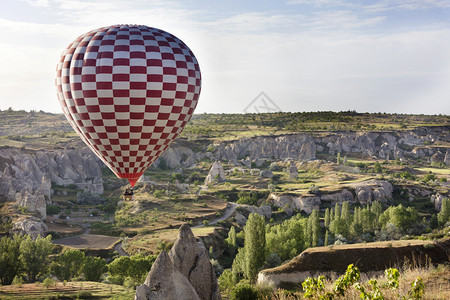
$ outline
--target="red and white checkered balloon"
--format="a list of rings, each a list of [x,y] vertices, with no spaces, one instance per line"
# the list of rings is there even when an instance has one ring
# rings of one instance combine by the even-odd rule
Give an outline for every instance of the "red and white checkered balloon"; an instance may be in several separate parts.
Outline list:
[[[138,25],[116,25],[91,31],[79,37],[65,49],[57,66],[56,84],[58,97],[64,113],[69,122],[82,139],[118,177],[128,179],[133,186],[146,169],[164,152],[181,132],[191,117],[197,104],[201,88],[201,76],[198,63],[192,51],[179,39],[171,34],[159,29]]]

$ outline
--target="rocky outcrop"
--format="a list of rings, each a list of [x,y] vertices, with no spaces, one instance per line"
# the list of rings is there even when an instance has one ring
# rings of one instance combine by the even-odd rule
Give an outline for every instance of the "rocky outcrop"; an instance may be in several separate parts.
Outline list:
[[[52,191],[51,187],[52,183],[58,185],[68,185],[75,184],[78,188],[94,194],[103,194],[102,170],[103,164],[87,147],[80,149],[72,149],[49,151],[26,152],[19,149],[11,148],[0,148],[0,159],[3,163],[5,167],[0,173],[0,196],[6,197],[10,200],[14,200],[18,201],[20,205],[28,207],[30,211],[42,211],[41,215],[45,216],[45,208],[43,203],[51,204]]]
[[[363,153],[372,156],[376,156],[385,160],[401,158],[408,156],[412,158],[427,158],[429,161],[434,154],[447,150],[444,148],[440,149],[436,147],[425,146],[426,143],[431,143],[441,139],[448,140],[449,135],[444,133],[445,129],[428,130],[419,129],[412,131],[386,132],[360,132],[354,133],[348,132],[336,134],[331,134],[325,137],[319,137],[314,139],[315,143],[325,145],[328,149],[329,154],[346,153]],[[441,159],[438,153],[438,159]]]
[[[446,152],[444,159],[444,162],[446,166],[450,166],[450,149],[447,149]]]
[[[162,251],[154,263],[144,283],[136,288],[135,300],[145,300],[150,299],[159,300],[176,299],[199,300],[200,298],[193,287],[188,280],[174,265],[166,252]]]
[[[334,193],[326,194],[321,195],[320,197],[321,201],[325,201],[335,203],[340,203],[348,201],[349,202],[354,202],[355,200],[353,194],[347,189],[343,189],[342,191]]]
[[[393,188],[392,184],[387,181],[381,180],[372,180],[368,181],[362,182],[352,185],[355,190],[356,198],[359,203],[364,204],[370,203],[373,201],[377,201],[386,202],[392,199]]]
[[[205,151],[193,152],[194,145],[186,144],[180,144],[180,142],[176,140],[173,145],[166,150],[151,166],[153,168],[165,168],[174,169],[178,167],[189,168],[194,168],[198,161],[206,158],[207,159],[213,160],[214,158],[211,152],[203,152]]]
[[[278,195],[274,193],[269,195],[269,201],[271,201],[274,206],[283,208],[287,208],[296,209],[300,211],[303,211],[309,214],[315,209],[319,209],[321,201],[319,196],[301,196],[290,194],[284,194]]]
[[[30,237],[34,239],[39,236],[43,236],[44,234],[48,229],[48,228],[40,219],[32,217],[25,217],[27,218],[22,218],[14,222],[14,223],[10,232],[12,234],[16,233],[30,235]]]
[[[447,250],[450,246],[450,237],[439,241],[432,241],[410,240],[406,243],[403,241],[395,241],[335,246],[331,249],[328,247],[321,247],[309,248],[293,259],[289,262],[278,267],[261,271],[258,275],[258,284],[268,284],[274,287],[287,286],[294,284],[298,284],[309,277],[316,277],[320,275],[328,276],[334,278],[345,273],[346,269],[349,264],[353,264],[358,267],[362,274],[367,274],[370,278],[374,275],[382,274],[384,270],[393,266],[413,261],[420,265],[425,264],[431,260],[433,264],[443,263],[448,262],[448,255]]]
[[[45,196],[37,191],[39,190],[34,191],[29,188],[24,188],[21,192],[16,194],[16,199],[18,206],[22,206],[27,208],[29,212],[37,212],[40,214],[41,218],[45,220],[47,215],[46,214],[46,203]]]
[[[340,191],[334,193],[324,194],[313,196],[298,195],[290,193],[288,194],[279,194],[273,193],[269,195],[269,201],[276,207],[288,208],[303,211],[309,214],[315,209],[319,209],[320,205],[322,201],[333,203],[331,204],[346,202],[355,202],[357,201],[363,204],[371,203],[372,201],[376,201],[386,202],[392,199],[393,187],[391,183],[383,180],[371,180],[369,181],[361,182],[345,187]],[[350,190],[354,190],[355,194],[353,194]]]
[[[169,256],[175,267],[187,278],[194,288],[200,298],[204,300],[215,299],[221,299],[220,293],[216,276],[213,268],[210,262],[208,252],[202,244],[197,242],[190,228],[187,224],[183,224],[180,228],[178,237],[169,253]]]
[[[273,178],[274,175],[272,171],[268,170],[264,170],[260,171],[260,176],[263,178]]]
[[[303,161],[312,160],[316,159],[316,146],[311,136],[304,134],[297,134],[274,137],[266,137],[246,138],[231,142],[221,142],[216,148],[216,157],[223,160],[227,160],[232,162],[236,162],[238,158],[245,157],[251,157],[251,159],[274,159],[278,160],[291,159]]]
[[[441,210],[443,200],[447,198],[443,195],[439,193],[435,194],[437,195],[432,195],[430,200],[434,205],[436,210],[439,211]]]
[[[190,228],[186,223],[180,227],[178,236],[168,255],[165,251],[162,251],[153,265],[144,283],[136,289],[135,300],[153,299],[188,299],[217,300],[221,298],[217,280],[214,270],[209,259],[208,251],[205,248],[202,243],[197,242]]]
[[[292,163],[291,163],[288,168],[288,174],[290,179],[297,179],[298,177],[298,169],[296,165]]]
[[[214,182],[222,182],[226,180],[225,173],[223,168],[221,162],[217,161],[215,162],[214,162],[205,180],[204,184],[207,185]]]
[[[239,213],[236,213],[235,217],[234,218],[234,219],[238,225],[242,227],[245,226],[246,222],[247,222],[247,218],[243,215]]]
[[[282,160],[308,161],[316,159],[316,152],[325,153],[334,155],[338,153],[361,153],[387,160],[392,159],[398,159],[407,157],[414,158],[422,158],[427,160],[436,159],[442,162],[445,158],[442,153],[446,153],[447,148],[426,145],[440,140],[448,141],[450,137],[446,128],[432,128],[410,131],[386,132],[347,132],[331,133],[327,136],[315,136],[307,134],[298,134],[275,136],[264,136],[249,138],[245,138],[233,141],[225,141],[215,145],[213,153],[202,151],[194,151],[198,146],[191,145],[189,142],[177,140],[169,149],[162,154],[161,158],[154,162],[152,167],[162,167],[174,169],[178,167],[189,168],[195,167],[198,161],[206,158],[212,160],[225,160],[234,165],[249,168],[253,166],[260,167],[265,161]]]
[[[255,213],[265,217],[266,219],[270,219],[272,216],[272,211],[270,206],[268,205],[264,205],[259,207],[251,205],[241,204],[240,203],[238,207],[247,211],[249,213],[247,214],[254,213]]]

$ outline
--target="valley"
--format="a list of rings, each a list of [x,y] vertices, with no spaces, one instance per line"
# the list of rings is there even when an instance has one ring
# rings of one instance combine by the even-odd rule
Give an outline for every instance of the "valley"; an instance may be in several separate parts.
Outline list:
[[[449,237],[450,139],[450,118],[446,116],[375,114],[349,112],[285,113],[236,115],[232,114],[209,114],[195,115],[180,137],[145,173],[135,186],[133,200],[124,200],[123,195],[128,185],[126,180],[118,179],[75,135],[62,116],[45,113],[6,110],[0,112],[0,231],[3,236],[21,232],[34,237],[51,234],[57,247],[82,249],[87,253],[95,253],[111,262],[121,255],[113,250],[118,241],[127,255],[156,255],[165,250],[170,250],[177,237],[178,228],[184,223],[190,226],[195,237],[204,243],[219,277],[226,269],[237,269],[239,250],[244,248],[245,227],[254,214],[261,216],[265,226],[264,262],[257,269],[267,273],[265,269],[287,267],[298,254],[350,248],[356,243],[363,248],[373,242],[396,244],[395,240],[410,240],[413,245],[426,245]],[[329,268],[337,274],[343,273],[342,266],[330,263]],[[243,268],[236,276],[253,280]],[[233,244],[230,238],[231,227],[236,231]],[[226,285],[222,293],[225,298],[229,292]],[[448,257],[435,263],[448,263]],[[72,238],[71,243],[62,243],[66,238]],[[320,273],[310,272],[308,277]]]

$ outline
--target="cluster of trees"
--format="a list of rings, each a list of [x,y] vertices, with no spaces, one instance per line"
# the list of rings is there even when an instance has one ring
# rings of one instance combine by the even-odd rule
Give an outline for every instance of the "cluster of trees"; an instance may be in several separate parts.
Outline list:
[[[83,278],[88,281],[101,281],[104,274],[108,272],[107,281],[116,284],[126,284],[129,286],[135,286],[143,282],[153,263],[156,259],[156,256],[149,256],[137,255],[130,257],[121,257],[117,258],[108,264],[103,258],[97,257],[85,256],[85,253],[76,249],[68,249],[56,255],[54,254],[55,248],[51,241],[51,236],[44,237],[38,237],[34,239],[27,235],[15,235],[11,237],[3,237],[0,241],[0,281],[2,285],[9,285],[15,280],[19,279],[19,281],[25,280],[31,283],[52,275],[61,281],[70,281],[76,278]]]
[[[410,234],[416,231],[424,232],[428,228],[434,228],[449,222],[450,214],[450,199],[445,199],[442,204],[442,208],[440,212],[429,220],[424,219],[420,220],[416,209],[412,207],[404,207],[403,205],[393,206],[383,209],[383,204],[377,201],[362,207],[358,206],[351,210],[349,201],[342,204],[336,204],[334,208],[326,208],[322,225],[318,210],[314,210],[307,219],[299,214],[277,225],[266,225],[264,217],[256,214],[250,214],[243,232],[236,233],[235,227],[231,228],[226,242],[233,255],[235,254],[231,269],[225,269],[220,278],[220,283],[224,289],[230,289],[238,283],[243,278],[251,282],[255,280],[258,272],[261,268],[275,267],[282,262],[293,258],[309,247],[351,242],[397,239],[406,234]]]

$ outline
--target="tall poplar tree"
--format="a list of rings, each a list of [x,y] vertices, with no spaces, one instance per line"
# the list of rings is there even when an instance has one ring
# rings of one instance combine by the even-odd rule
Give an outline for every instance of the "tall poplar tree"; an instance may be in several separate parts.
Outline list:
[[[265,222],[264,217],[254,213],[251,213],[249,217],[245,227],[244,226],[245,240],[244,248],[245,250],[245,260],[244,273],[246,278],[252,282],[255,280],[260,268],[264,264],[265,258]]]

